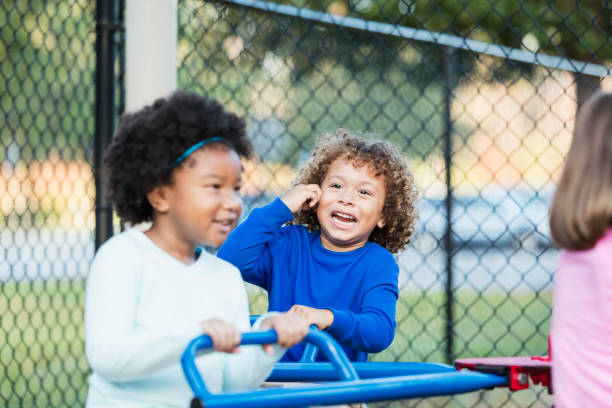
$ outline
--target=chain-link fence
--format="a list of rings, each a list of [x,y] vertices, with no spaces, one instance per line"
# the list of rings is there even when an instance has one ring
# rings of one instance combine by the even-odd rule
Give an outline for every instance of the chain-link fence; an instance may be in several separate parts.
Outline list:
[[[421,192],[419,225],[412,244],[396,258],[401,267],[397,338],[389,349],[371,359],[378,360],[452,361],[456,357],[546,354],[549,329],[553,278],[557,254],[550,244],[547,209],[568,147],[577,104],[600,86],[600,77],[608,75],[605,65],[612,55],[609,39],[611,8],[592,3],[573,10],[554,3],[543,7],[540,2],[439,1],[283,1],[283,3],[230,1],[181,3],[179,9],[179,87],[204,91],[248,118],[249,131],[261,161],[246,164],[245,202],[258,207],[285,190],[319,134],[339,127],[376,133],[396,144],[408,158]],[[545,390],[536,389],[512,395],[502,391],[475,393],[468,396],[395,403],[416,406],[534,406],[551,404]],[[265,311],[265,295],[253,289],[257,310]]]
[[[460,357],[546,353],[556,255],[547,228],[547,208],[570,141],[576,107],[597,88],[612,89],[607,68],[611,59],[612,6],[608,2],[552,3],[537,1],[286,0],[283,4],[249,1],[189,1],[179,1],[178,63],[180,88],[204,92],[245,117],[260,160],[245,163],[245,213],[284,192],[319,134],[341,126],[353,130],[374,132],[396,144],[406,154],[420,189],[420,219],[412,244],[396,258],[401,267],[398,327],[393,345],[372,360],[445,362]],[[101,145],[93,142],[95,109],[101,98],[94,93],[96,29],[119,29],[111,23],[97,24],[93,1],[31,1],[5,0],[0,3],[0,156],[3,162],[0,171],[0,400],[7,406],[83,406],[89,370],[84,354],[83,327],[84,282],[94,250],[95,154]],[[500,389],[453,397],[391,403],[404,406],[548,406],[552,400],[541,388],[511,394]],[[266,295],[249,286],[254,313],[265,311]],[[113,78],[121,84],[121,67],[110,58]],[[115,112],[121,111],[120,97],[110,96]]]
[[[93,253],[92,233],[94,226],[93,211],[94,189],[91,161],[91,146],[94,122],[94,102],[95,40],[94,6],[88,1],[21,1],[3,0],[0,4],[0,252],[0,405],[14,407],[81,406],[86,395],[88,368],[84,353],[83,328],[84,281]]]

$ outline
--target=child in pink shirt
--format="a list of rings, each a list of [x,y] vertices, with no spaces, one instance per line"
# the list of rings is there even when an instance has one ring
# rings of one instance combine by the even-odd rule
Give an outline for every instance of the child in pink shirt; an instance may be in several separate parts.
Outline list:
[[[553,391],[555,396],[555,407],[612,407],[612,93],[598,93],[585,103],[578,113],[572,143],[558,188],[551,207],[550,222],[552,237],[562,250],[556,276],[552,322]]]

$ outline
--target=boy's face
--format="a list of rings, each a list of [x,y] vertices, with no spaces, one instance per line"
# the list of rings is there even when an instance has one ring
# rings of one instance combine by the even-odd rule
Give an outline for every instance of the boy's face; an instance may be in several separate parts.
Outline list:
[[[168,209],[167,214],[175,239],[189,245],[207,245],[220,246],[237,224],[242,210],[242,203],[239,191],[242,183],[240,159],[236,152],[223,146],[211,146],[204,149],[200,149],[191,154],[184,164],[175,171],[173,184],[167,186],[165,191]]]
[[[324,179],[321,184],[321,198],[317,206],[317,216],[321,229],[321,244],[327,249],[338,252],[345,252],[364,246],[375,226],[384,227],[383,210],[386,194],[385,181],[382,175],[378,177],[369,165],[355,167],[353,163],[345,158],[341,157],[332,162]]]

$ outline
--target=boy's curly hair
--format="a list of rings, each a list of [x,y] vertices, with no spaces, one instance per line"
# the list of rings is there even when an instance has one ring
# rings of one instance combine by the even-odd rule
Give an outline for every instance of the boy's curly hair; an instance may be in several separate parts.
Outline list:
[[[352,134],[343,129],[338,129],[335,136],[327,134],[323,135],[315,147],[311,158],[301,170],[294,184],[314,184],[321,185],[332,162],[339,158],[345,158],[351,161],[357,166],[367,165],[374,169],[377,175],[383,175],[385,180],[386,195],[383,210],[383,217],[385,224],[384,228],[375,227],[368,240],[377,243],[392,253],[396,253],[408,244],[413,233],[418,216],[414,205],[417,197],[417,191],[413,176],[409,171],[406,162],[396,148],[386,141],[380,140],[370,140],[358,135]],[[320,229],[320,225],[316,215],[316,211],[300,211],[292,223],[304,225],[311,231]]]
[[[174,168],[179,168],[184,162],[175,167],[174,161],[189,148],[198,142],[215,137],[220,137],[224,139],[223,143],[243,157],[249,157],[253,151],[246,134],[246,126],[244,120],[232,113],[226,111],[217,101],[187,91],[176,91],[167,98],[162,98],[136,112],[125,114],[121,117],[114,141],[106,153],[105,162],[109,170],[110,193],[119,217],[124,221],[133,224],[152,220],[153,210],[146,196],[157,186],[171,184],[173,180],[172,176]]]

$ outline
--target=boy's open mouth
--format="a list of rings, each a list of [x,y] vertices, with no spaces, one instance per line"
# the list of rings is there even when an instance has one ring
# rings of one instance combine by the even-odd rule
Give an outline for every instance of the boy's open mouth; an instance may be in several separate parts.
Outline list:
[[[357,222],[357,218],[349,214],[344,213],[336,211],[333,211],[331,215],[334,219],[342,223],[351,224]]]

